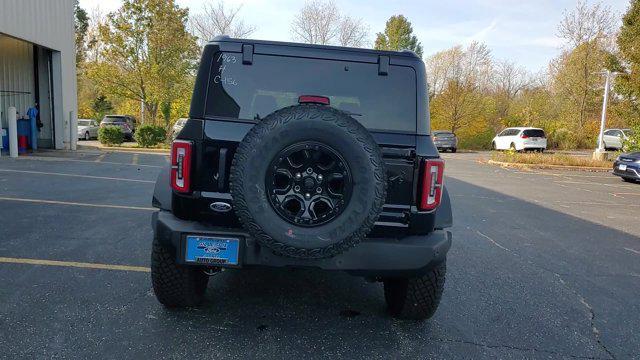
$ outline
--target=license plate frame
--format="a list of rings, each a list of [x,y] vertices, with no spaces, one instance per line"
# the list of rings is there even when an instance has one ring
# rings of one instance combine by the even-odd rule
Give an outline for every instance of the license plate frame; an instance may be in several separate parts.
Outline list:
[[[237,237],[220,235],[216,236],[192,234],[184,236],[184,259],[185,263],[192,265],[203,265],[221,267],[240,267],[241,243],[241,239]]]

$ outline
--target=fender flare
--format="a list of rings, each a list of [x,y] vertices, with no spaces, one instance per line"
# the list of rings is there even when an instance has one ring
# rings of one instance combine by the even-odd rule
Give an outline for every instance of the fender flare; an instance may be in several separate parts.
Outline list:
[[[441,203],[437,210],[436,209],[434,228],[437,229],[442,229],[452,227],[453,223],[452,209],[451,204],[450,197],[447,189],[445,185],[443,193]]]
[[[152,206],[163,210],[172,211],[172,190],[170,182],[170,165],[165,165],[167,166],[163,167],[158,175],[155,185],[154,190],[152,201]]]

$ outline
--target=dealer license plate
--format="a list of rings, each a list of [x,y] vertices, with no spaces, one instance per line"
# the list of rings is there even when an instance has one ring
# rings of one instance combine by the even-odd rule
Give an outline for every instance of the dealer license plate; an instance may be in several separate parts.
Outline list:
[[[212,237],[189,235],[186,239],[186,251],[185,262],[214,265],[238,265],[239,251],[239,238]]]

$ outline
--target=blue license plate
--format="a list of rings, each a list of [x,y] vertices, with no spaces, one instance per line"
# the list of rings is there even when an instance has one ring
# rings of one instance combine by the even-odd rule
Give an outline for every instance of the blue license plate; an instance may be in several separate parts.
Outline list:
[[[199,236],[191,235],[186,237],[186,253],[185,262],[213,265],[238,265],[239,251],[239,239],[235,238],[215,237]]]

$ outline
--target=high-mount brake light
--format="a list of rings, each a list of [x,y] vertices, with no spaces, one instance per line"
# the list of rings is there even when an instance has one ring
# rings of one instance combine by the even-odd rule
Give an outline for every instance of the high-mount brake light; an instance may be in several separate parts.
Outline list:
[[[299,104],[309,103],[325,105],[330,105],[330,100],[329,98],[324,96],[308,95],[301,95],[303,96],[299,96],[298,101]]]
[[[435,209],[439,206],[441,202],[444,183],[444,160],[440,159],[426,159],[423,164],[423,170],[421,182],[421,192],[418,207],[420,211],[430,211]]]
[[[171,160],[171,184],[173,189],[178,192],[186,193],[190,192],[190,183],[192,148],[193,145],[191,141],[176,140],[172,143]]]

